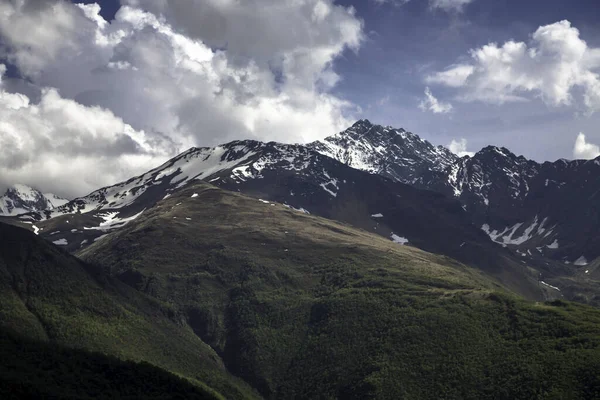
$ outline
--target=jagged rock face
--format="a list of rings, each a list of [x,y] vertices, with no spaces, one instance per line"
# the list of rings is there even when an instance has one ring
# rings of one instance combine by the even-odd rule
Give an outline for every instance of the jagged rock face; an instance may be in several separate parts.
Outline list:
[[[440,172],[433,173],[423,179],[421,186],[458,198],[472,216],[473,223],[481,227],[494,241],[512,248],[522,257],[533,258],[547,258],[584,266],[587,262],[600,256],[600,210],[597,199],[600,192],[600,159],[587,161],[581,160],[538,163],[513,154],[508,149],[488,146],[470,158],[463,158]]]
[[[441,171],[422,178],[421,186],[431,190],[439,191],[449,196],[458,198],[476,218],[474,222],[481,224],[485,222],[485,217],[490,211],[498,211],[502,214],[502,209],[510,210],[507,216],[507,222],[514,218],[522,218],[518,210],[521,210],[531,190],[532,179],[539,174],[540,165],[521,156],[517,157],[505,148],[488,146],[470,158],[464,157]]]
[[[38,190],[22,184],[15,184],[7,189],[4,195],[0,197],[0,216],[10,216],[35,211],[41,211],[54,208],[67,202],[68,201],[53,194],[44,194]]]
[[[322,154],[335,159],[351,167],[384,176],[397,181],[409,184],[416,184],[424,174],[430,171],[440,171],[458,160],[457,156],[443,146],[435,146],[416,135],[403,129],[395,129],[389,126],[373,125],[367,120],[361,120],[345,131],[307,145],[311,148]]]

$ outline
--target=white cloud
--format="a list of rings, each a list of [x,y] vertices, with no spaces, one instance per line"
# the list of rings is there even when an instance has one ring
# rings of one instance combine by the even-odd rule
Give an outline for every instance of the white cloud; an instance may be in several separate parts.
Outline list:
[[[453,108],[451,104],[449,103],[440,102],[432,93],[428,87],[424,91],[425,97],[420,103],[419,106],[420,110],[426,111],[428,110],[434,113],[446,113],[450,112]]]
[[[21,182],[46,190],[54,190],[69,196],[85,193],[149,169],[166,160],[172,151],[172,144],[167,140],[160,141],[134,129],[109,111],[98,107],[86,107],[72,100],[62,98],[55,89],[43,89],[39,103],[33,105],[26,95],[6,92],[2,85],[1,76],[5,71],[5,66],[0,64],[0,160],[0,186]],[[73,181],[77,183],[76,190],[71,186]]]
[[[471,62],[452,66],[446,70],[432,75],[424,79],[428,84],[437,83],[461,89],[457,98],[464,101],[480,101],[499,104],[509,102],[530,100],[532,95],[540,98],[549,106],[574,105],[574,92],[580,89],[583,95],[580,101],[586,110],[590,113],[600,110],[600,78],[597,72],[600,67],[600,49],[589,47],[585,41],[580,38],[579,31],[566,20],[552,24],[539,27],[532,36],[530,44],[522,42],[509,41],[501,45],[491,43],[477,49],[471,50]]]
[[[41,2],[24,0],[0,5],[0,40],[8,45],[0,48],[0,56],[9,59],[28,80],[39,88],[57,88],[58,92],[48,89],[43,96],[54,96],[54,101],[68,101],[71,108],[82,107],[86,110],[102,110],[110,114],[91,112],[85,118],[118,118],[135,132],[144,132],[150,153],[164,154],[155,147],[168,142],[169,156],[188,147],[213,145],[235,139],[251,138],[292,142],[310,141],[344,129],[350,124],[349,116],[357,107],[330,93],[340,78],[333,69],[333,63],[346,49],[358,49],[363,39],[362,22],[355,15],[354,9],[337,5],[331,0],[255,0],[242,2],[209,0],[170,2],[159,0],[131,0],[117,12],[114,22],[108,23],[99,14],[100,8],[97,4],[77,5],[61,0]],[[43,125],[68,147],[77,137],[80,122],[70,123],[64,114],[60,122],[74,129],[61,129],[52,118],[45,117]],[[16,121],[34,117],[28,108],[16,110],[9,122],[15,130]],[[107,173],[106,177],[86,178],[92,186],[99,186],[119,175]],[[72,181],[73,190],[82,195],[86,182]],[[27,158],[35,154],[22,145],[17,155]],[[0,159],[0,168],[13,168],[8,159]],[[0,131],[0,140],[8,141],[7,130]],[[31,166],[28,173],[34,177],[36,172]],[[11,96],[11,102],[21,101]]]
[[[459,65],[453,65],[449,67],[445,70],[426,77],[426,82],[431,84],[434,83],[443,84],[443,85],[456,88],[465,85],[466,81],[474,72],[475,68],[471,65],[457,64]]]
[[[468,151],[467,150],[467,140],[464,138],[462,138],[457,141],[458,140],[453,139],[449,145],[447,146],[449,150],[460,157],[468,156],[471,157],[476,153]]]
[[[29,49],[29,51],[21,51],[9,53],[9,60],[20,65],[26,74],[35,74],[49,61],[55,60],[59,55],[60,50],[74,46],[74,39],[77,35],[77,22],[78,14],[76,9],[68,3],[61,1],[54,1],[48,0],[45,5],[41,2],[31,2],[21,1],[0,3],[0,36],[7,45],[14,48]]]
[[[579,135],[577,136],[573,150],[573,157],[576,159],[593,159],[600,156],[600,146],[586,142],[586,138],[583,133],[579,133]]]
[[[430,0],[430,7],[433,9],[441,9],[445,11],[454,11],[461,12],[465,6],[469,4],[475,0]]]
[[[153,0],[124,0],[123,3],[164,17],[166,23],[189,38],[198,39],[211,48],[225,48],[229,59],[237,65],[244,64],[246,59],[252,59],[260,67],[271,67],[282,70],[288,82],[311,86],[322,78],[329,82],[335,74],[331,69],[331,63],[346,47],[357,49],[363,39],[362,22],[356,18],[354,9],[335,5],[333,0],[257,0],[241,1],[205,0],[177,1]]]

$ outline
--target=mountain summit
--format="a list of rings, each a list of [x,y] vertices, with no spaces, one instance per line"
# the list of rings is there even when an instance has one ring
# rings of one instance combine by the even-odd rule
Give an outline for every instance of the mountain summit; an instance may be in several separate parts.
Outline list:
[[[460,158],[444,146],[435,146],[415,134],[402,129],[396,129],[392,127],[373,124],[368,120],[364,119],[356,122],[351,127],[344,131],[308,145],[309,147],[322,154],[335,159],[351,167],[387,177],[403,183],[414,184],[418,182],[423,175],[429,171],[442,171]]]
[[[0,196],[0,216],[11,216],[29,212],[43,211],[56,208],[67,203],[69,201],[51,193],[45,194],[38,190],[26,185],[20,184],[14,184],[8,188],[3,196]]]

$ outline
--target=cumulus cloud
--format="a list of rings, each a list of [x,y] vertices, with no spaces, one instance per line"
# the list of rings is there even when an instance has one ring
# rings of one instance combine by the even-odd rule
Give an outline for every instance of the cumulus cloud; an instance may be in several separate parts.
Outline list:
[[[593,159],[600,156],[600,147],[594,144],[586,142],[586,138],[583,133],[579,133],[579,135],[577,136],[573,150],[573,157],[576,159]]]
[[[29,49],[29,51],[17,51],[9,53],[9,60],[18,64],[26,74],[35,74],[48,62],[56,59],[61,49],[74,46],[74,39],[77,35],[77,27],[78,11],[67,2],[47,0],[47,2],[33,1],[26,1],[4,2],[0,4],[0,36],[6,45],[14,49]]]
[[[21,182],[46,190],[54,190],[69,196],[88,192],[145,171],[165,160],[174,151],[169,139],[158,140],[142,131],[137,131],[107,110],[99,107],[86,107],[72,100],[61,97],[56,89],[43,88],[39,103],[33,105],[27,96],[17,93],[9,93],[4,90],[1,79],[6,67],[0,63],[0,161],[0,186]],[[72,188],[72,182],[77,182],[77,189]]]
[[[467,140],[464,138],[462,138],[458,140],[453,139],[449,145],[447,146],[449,150],[460,157],[469,156],[467,157],[471,157],[476,153],[468,151],[467,150]]]
[[[339,78],[332,69],[332,62],[346,48],[357,49],[363,39],[362,22],[356,18],[354,9],[335,5],[332,0],[251,0],[242,2],[215,0],[170,1],[160,0],[124,0],[123,3],[162,16],[167,24],[186,36],[200,41],[211,48],[225,49],[230,62],[236,65],[246,65],[249,58],[260,68],[269,67],[281,73],[288,85],[313,88],[316,83],[329,87],[336,83]]]
[[[460,89],[458,99],[465,101],[479,101],[500,104],[507,102],[528,101],[532,96],[541,98],[549,106],[576,105],[575,93],[580,91],[584,94],[578,101],[590,113],[600,110],[600,78],[598,74],[600,67],[600,49],[591,47],[581,38],[578,30],[567,21],[561,21],[556,23],[539,27],[533,35],[529,44],[523,42],[509,41],[501,45],[492,43],[470,51],[471,61],[451,66],[445,70],[426,77],[425,81],[430,84],[435,83]]]
[[[101,18],[98,4],[76,5],[63,0],[45,1],[22,0],[0,4],[0,41],[6,45],[0,48],[0,59],[5,58],[42,93],[40,104],[30,104],[38,100],[26,95],[29,106],[16,109],[6,123],[12,126],[0,131],[1,141],[8,142],[8,130],[17,131],[16,121],[34,117],[34,110],[44,110],[47,103],[60,101],[81,112],[93,110],[84,117],[94,126],[93,118],[118,120],[127,127],[116,130],[133,138],[135,153],[154,160],[192,146],[209,146],[235,139],[252,138],[290,142],[310,141],[348,127],[355,106],[332,94],[331,90],[341,78],[334,70],[334,60],[348,49],[356,51],[363,39],[362,24],[352,8],[335,5],[332,0],[256,0],[240,2],[209,0],[170,2],[159,0],[127,0],[110,23]],[[62,116],[60,122],[43,114],[42,122],[51,138],[65,145],[53,148],[55,162],[64,159],[59,156],[74,143],[85,142],[78,137],[79,122],[69,123],[68,117],[78,118],[77,113]],[[122,154],[106,143],[86,149],[75,146],[70,150],[109,160]],[[14,157],[0,159],[0,168],[14,169],[18,159],[32,160],[34,152],[24,146],[12,149]],[[72,193],[84,194],[88,186],[100,186],[117,177],[117,172],[105,174],[106,178],[86,178],[91,185],[74,180]],[[10,175],[24,181],[28,170],[32,177],[38,173],[31,164],[20,162],[20,175]],[[92,137],[107,139],[106,134],[88,134]],[[4,97],[17,101],[4,90]],[[50,161],[52,152],[45,152]]]
[[[450,112],[453,108],[450,103],[445,103],[440,101],[432,94],[431,90],[427,87],[424,92],[425,98],[420,102],[419,107],[422,111],[430,111],[434,113],[446,113]]]
[[[433,9],[441,9],[445,11],[454,11],[461,12],[465,6],[473,2],[475,0],[430,0],[430,7]]]

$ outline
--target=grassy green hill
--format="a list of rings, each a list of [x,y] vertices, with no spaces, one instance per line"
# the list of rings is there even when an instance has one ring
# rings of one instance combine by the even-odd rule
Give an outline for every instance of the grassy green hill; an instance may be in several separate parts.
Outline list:
[[[85,260],[101,266],[114,277],[168,307],[174,315],[214,349],[231,372],[247,381],[266,398],[494,399],[538,399],[600,398],[600,310],[563,301],[530,303],[506,290],[494,279],[450,259],[426,253],[335,222],[304,214],[197,182],[161,202],[121,230],[97,241],[79,255]]]
[[[104,275],[100,270],[84,263],[67,253],[27,231],[0,223],[0,327],[16,332],[35,340],[108,354],[125,360],[144,361],[190,379],[197,385],[211,392],[215,391],[227,397],[255,398],[253,391],[244,383],[228,374],[220,358],[213,349],[201,340],[178,316],[171,306],[157,299],[146,296],[117,280]]]

